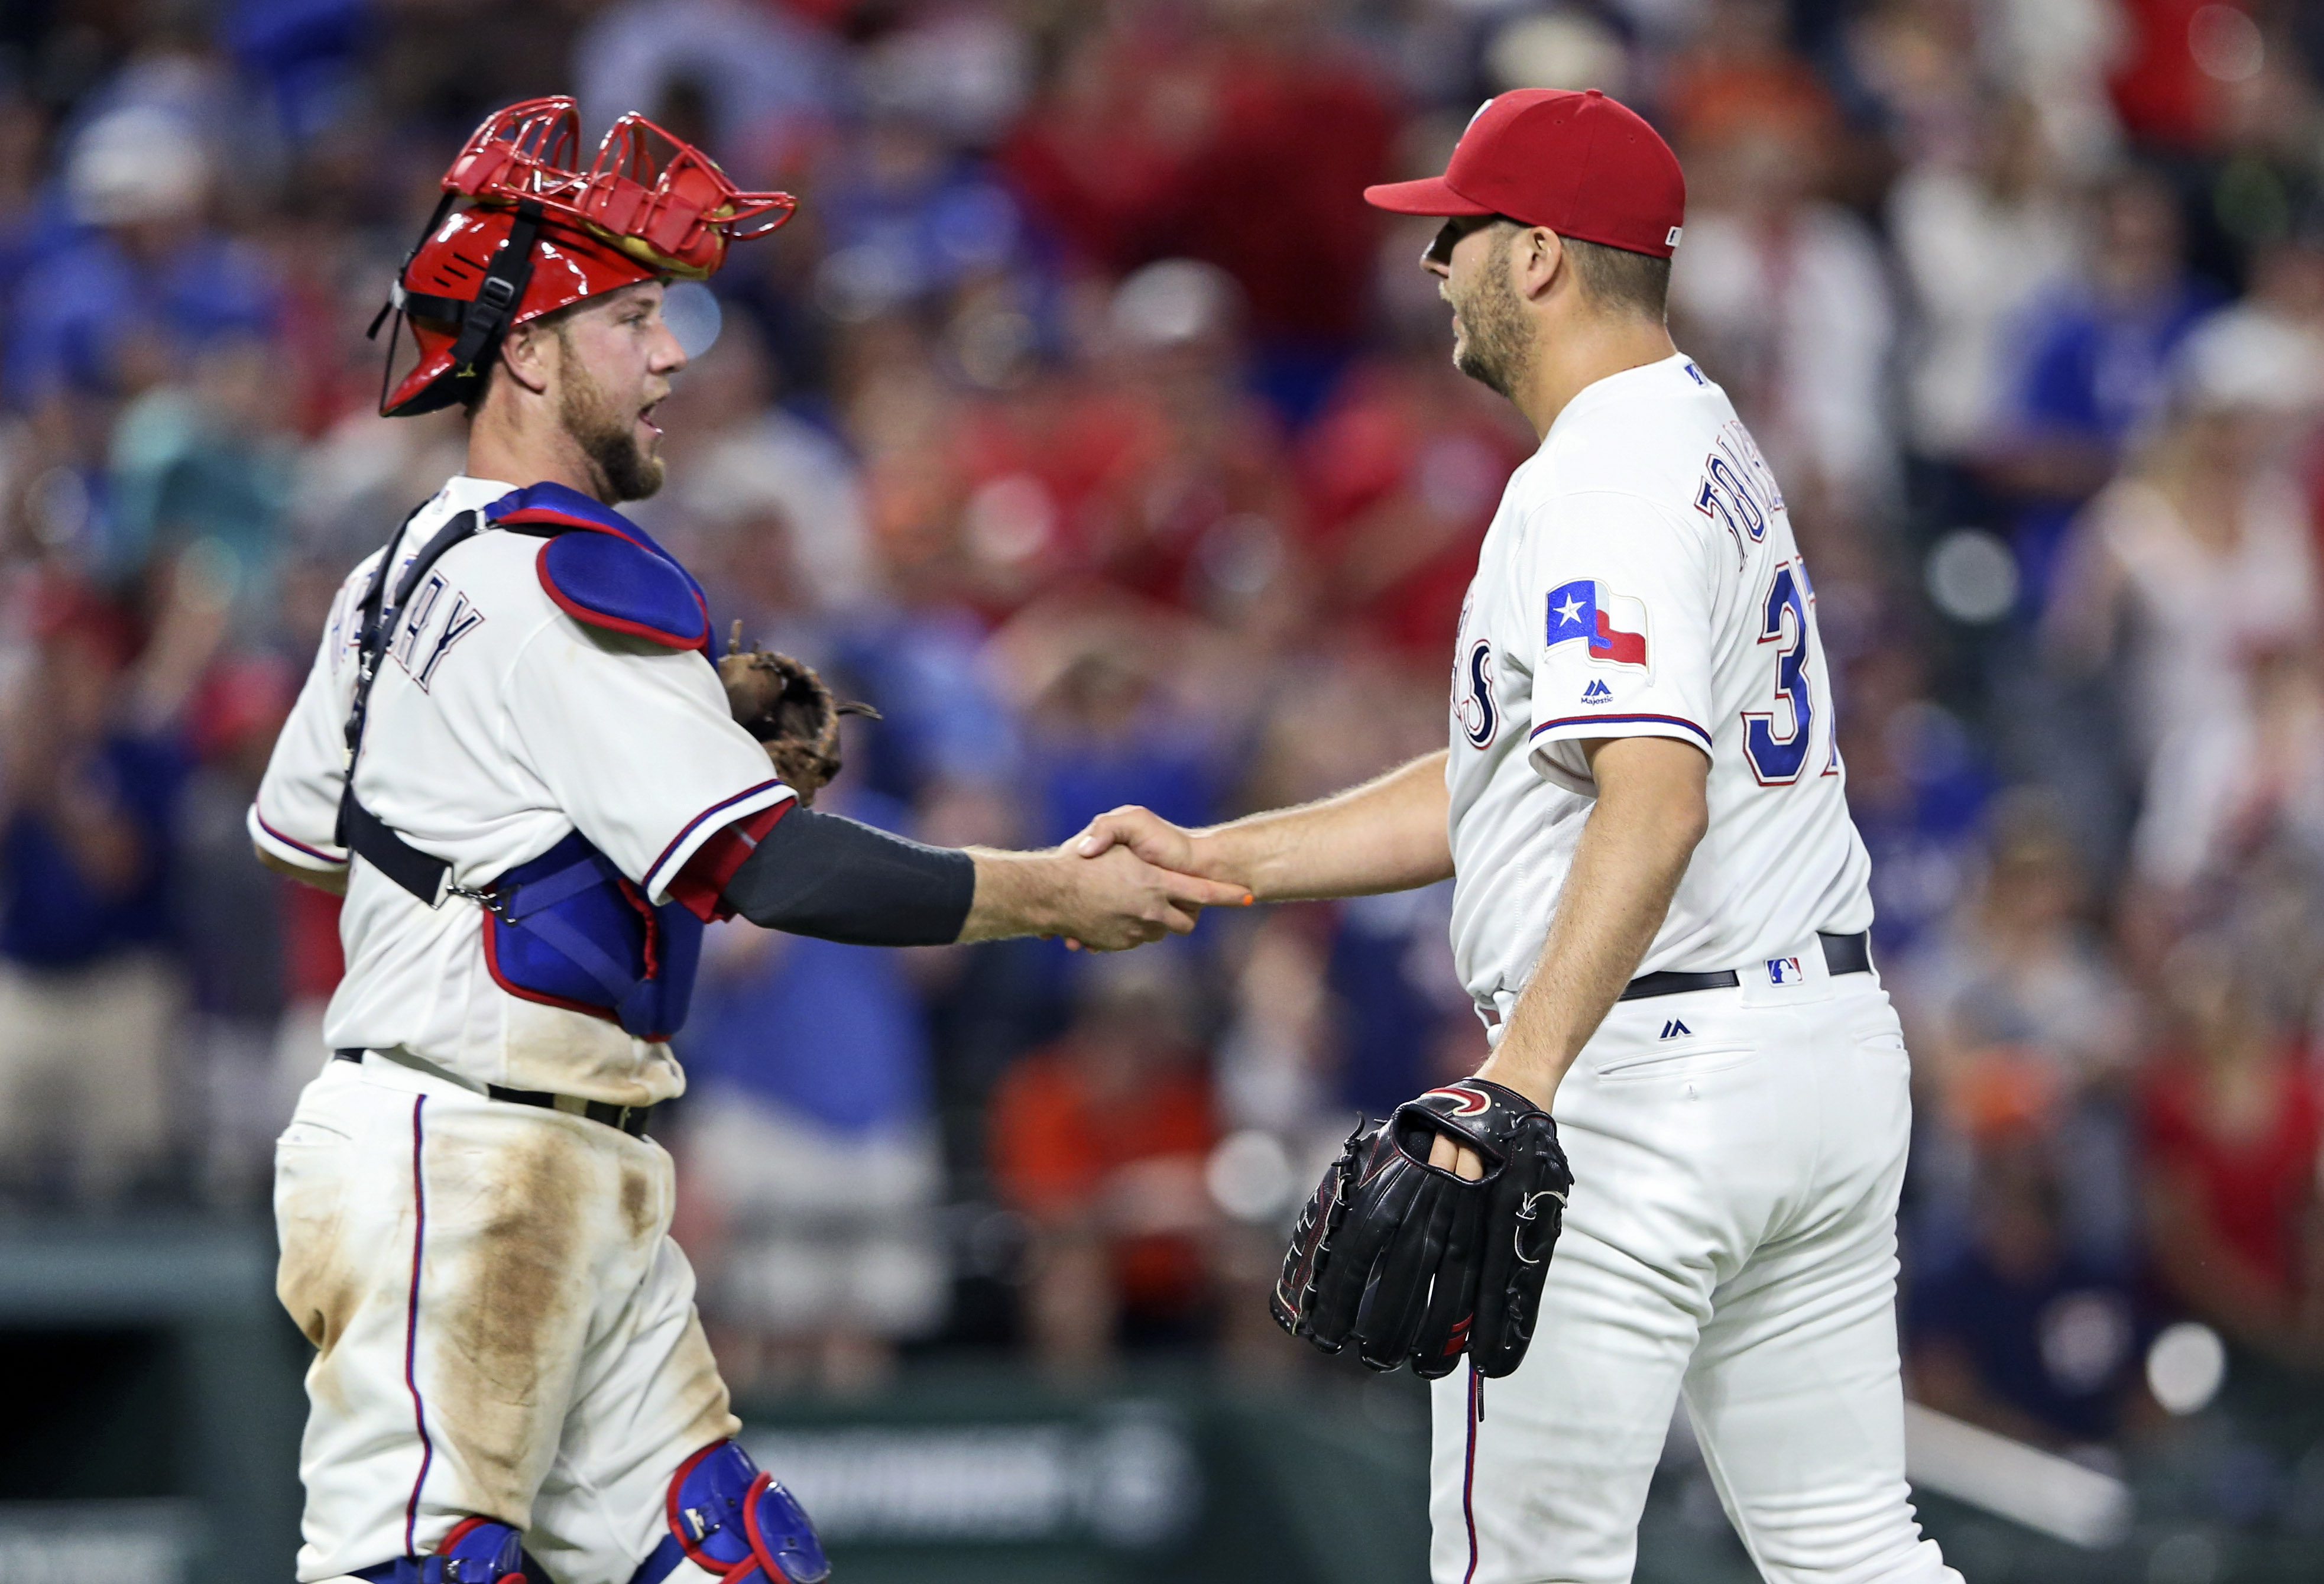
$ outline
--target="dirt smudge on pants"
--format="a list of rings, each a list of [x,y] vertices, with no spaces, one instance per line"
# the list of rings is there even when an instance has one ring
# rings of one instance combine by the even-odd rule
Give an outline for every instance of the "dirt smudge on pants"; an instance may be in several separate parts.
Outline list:
[[[707,1447],[740,1434],[741,1421],[730,1410],[730,1393],[718,1369],[697,1315],[690,1315],[684,1333],[669,1357],[666,1372],[674,1383],[669,1394],[675,1402],[698,1404],[688,1431],[679,1438],[679,1444]]]
[[[464,1506],[520,1525],[528,1521],[531,1499],[560,1441],[568,1387],[584,1346],[595,1286],[584,1218],[603,1211],[601,1167],[585,1143],[566,1128],[527,1123],[491,1147],[464,1147],[457,1160],[430,1164],[431,1190],[465,1200],[444,1221],[460,1229],[439,1273],[432,1253],[426,1284],[441,1299],[433,1317],[430,1396],[470,1489]]]
[[[337,1377],[336,1350],[364,1301],[401,1301],[400,1284],[384,1280],[382,1272],[359,1266],[348,1244],[344,1186],[335,1173],[318,1181],[286,1175],[277,1195],[276,1212],[279,1248],[275,1290],[278,1300],[318,1353],[307,1377],[309,1392],[336,1407],[345,1408],[345,1394]]]
[[[642,1168],[632,1165],[622,1168],[620,1205],[624,1225],[633,1241],[643,1239],[652,1232],[657,1220],[650,1183]]]

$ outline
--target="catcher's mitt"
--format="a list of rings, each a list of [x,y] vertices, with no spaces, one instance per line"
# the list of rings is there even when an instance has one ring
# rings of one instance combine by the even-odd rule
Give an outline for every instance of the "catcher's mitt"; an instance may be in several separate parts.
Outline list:
[[[801,806],[811,806],[816,792],[841,771],[838,718],[848,714],[881,719],[880,711],[863,703],[839,704],[815,669],[786,655],[752,647],[747,651],[741,648],[741,621],[733,622],[726,651],[716,666],[734,720],[763,745],[779,778],[796,791]]]
[[[1490,1081],[1471,1078],[1434,1090],[1404,1105],[1385,1123],[1359,1124],[1302,1214],[1270,1305],[1278,1324],[1334,1354],[1352,1341],[1368,1368],[1389,1371],[1408,1361],[1424,1379],[1447,1375],[1465,1352],[1484,1377],[1506,1376],[1520,1364],[1529,1342],[1572,1179],[1551,1116],[1521,1095]],[[1484,1159],[1485,1175],[1473,1183],[1426,1162],[1440,1132],[1473,1147]]]

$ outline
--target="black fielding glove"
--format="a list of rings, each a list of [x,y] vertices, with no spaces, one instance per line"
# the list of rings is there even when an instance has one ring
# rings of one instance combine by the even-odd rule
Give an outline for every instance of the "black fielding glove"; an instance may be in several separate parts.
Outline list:
[[[1447,1375],[1466,1352],[1481,1376],[1499,1378],[1518,1368],[1532,1338],[1546,1274],[1572,1180],[1549,1114],[1506,1086],[1473,1077],[1435,1089],[1400,1107],[1388,1121],[1357,1127],[1302,1213],[1269,1307],[1280,1325],[1332,1354],[1353,1342],[1367,1367],[1388,1371],[1408,1362],[1424,1379]],[[1485,1175],[1473,1183],[1426,1161],[1439,1133],[1471,1147],[1484,1159]]]

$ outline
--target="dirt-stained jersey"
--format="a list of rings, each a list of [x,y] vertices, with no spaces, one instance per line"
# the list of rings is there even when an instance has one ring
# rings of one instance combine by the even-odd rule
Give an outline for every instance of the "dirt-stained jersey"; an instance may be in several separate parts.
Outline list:
[[[446,553],[412,598],[388,642],[371,699],[358,778],[364,804],[418,848],[452,861],[454,883],[474,889],[543,853],[577,828],[654,905],[700,845],[726,826],[791,797],[758,744],[732,720],[715,670],[700,655],[586,626],[554,603],[536,570],[540,539],[488,530]],[[332,1047],[401,1048],[465,1079],[632,1105],[652,1104],[679,1092],[683,1078],[666,1045],[633,1037],[611,1020],[508,993],[489,972],[478,906],[455,897],[432,910],[365,862],[354,865],[340,923],[347,971],[326,1013],[325,1037]],[[313,668],[280,738],[247,821],[261,848],[309,869],[346,864],[334,836],[346,758],[343,732],[356,680],[357,609],[377,557],[357,566],[339,590]],[[399,572],[446,520],[507,495],[512,485],[456,476],[410,521],[399,541]]]
[[[1486,539],[1462,619],[1451,695],[1450,832],[1457,874],[1452,934],[1458,972],[1482,1009],[1504,1018],[1533,970],[1595,793],[1581,742],[1649,734],[1688,741],[1709,754],[1709,825],[1638,972],[1740,969],[1813,948],[1816,932],[1853,933],[1869,926],[1868,858],[1847,811],[1828,670],[1815,625],[1815,597],[1775,479],[1724,392],[1683,354],[1591,383],[1567,404],[1536,454],[1514,473]]]

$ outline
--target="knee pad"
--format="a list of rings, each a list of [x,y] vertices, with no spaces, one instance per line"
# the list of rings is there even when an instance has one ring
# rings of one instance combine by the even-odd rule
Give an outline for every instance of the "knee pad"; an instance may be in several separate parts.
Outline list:
[[[526,1584],[549,1584],[546,1574],[522,1552],[519,1533],[509,1525],[471,1516],[455,1526],[432,1555],[402,1557],[352,1574],[369,1584],[496,1584],[521,1579]]]
[[[820,1584],[831,1571],[815,1529],[794,1497],[759,1468],[739,1444],[729,1440],[706,1449],[687,1460],[671,1478],[667,1501],[669,1533],[632,1578],[631,1584],[659,1584],[685,1560],[721,1576],[722,1584]]]

